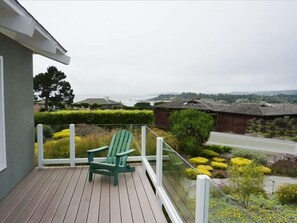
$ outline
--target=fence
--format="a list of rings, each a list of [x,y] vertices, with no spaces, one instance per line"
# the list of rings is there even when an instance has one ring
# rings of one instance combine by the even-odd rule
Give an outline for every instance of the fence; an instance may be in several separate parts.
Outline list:
[[[292,141],[280,140],[264,138],[256,137],[241,135],[231,134],[227,133],[211,132],[210,137],[207,143],[208,144],[220,145],[227,146],[244,149],[262,151],[266,152],[279,153],[285,153],[295,155],[297,155],[297,143],[296,143]]]

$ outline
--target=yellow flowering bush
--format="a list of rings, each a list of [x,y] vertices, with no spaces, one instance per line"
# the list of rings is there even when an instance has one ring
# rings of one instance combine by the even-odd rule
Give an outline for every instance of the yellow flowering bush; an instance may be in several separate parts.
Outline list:
[[[223,163],[226,162],[226,159],[217,157],[214,157],[213,160],[214,161]]]
[[[209,165],[198,165],[197,168],[200,169],[205,169],[210,171],[213,170],[213,167]]]
[[[194,180],[196,179],[196,177],[199,173],[198,169],[188,168],[186,169],[185,170],[186,175],[189,179]]]
[[[213,157],[217,157],[220,155],[216,152],[208,149],[204,149],[203,148],[202,153],[205,157],[211,158]]]
[[[267,175],[271,174],[271,172],[272,172],[270,168],[264,166],[260,166],[262,172]]]
[[[233,165],[240,166],[244,166],[248,165],[252,163],[252,160],[245,158],[239,157],[235,157],[237,158],[232,158],[231,160],[231,164]]]
[[[211,164],[212,167],[216,169],[227,169],[228,168],[228,164],[214,161],[212,161]]]
[[[208,161],[208,159],[203,157],[192,157],[194,158],[190,158],[189,161],[194,164],[198,165],[199,164],[206,164]]]
[[[199,174],[206,175],[210,177],[212,176],[211,172],[208,170],[204,168],[197,168],[197,169],[199,173]]]
[[[65,129],[59,132],[54,133],[53,138],[56,140],[64,138],[66,138],[70,137],[70,131],[69,129]]]
[[[297,206],[297,184],[287,184],[283,185],[277,190],[276,195],[281,204],[296,204]]]

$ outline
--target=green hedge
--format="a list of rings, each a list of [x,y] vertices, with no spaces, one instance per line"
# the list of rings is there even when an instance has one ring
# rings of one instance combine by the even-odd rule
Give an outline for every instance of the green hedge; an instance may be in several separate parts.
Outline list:
[[[153,111],[143,110],[96,110],[94,111],[71,111],[49,112],[39,112],[35,113],[35,125],[40,124],[60,125],[65,124],[83,124],[81,123],[88,124],[146,124],[150,125],[153,121]]]

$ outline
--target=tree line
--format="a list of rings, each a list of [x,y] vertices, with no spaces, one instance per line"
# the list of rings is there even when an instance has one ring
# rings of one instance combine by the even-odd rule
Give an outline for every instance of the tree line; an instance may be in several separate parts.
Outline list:
[[[180,94],[162,94],[156,97],[151,99],[152,100],[160,101],[171,100],[181,100],[202,99],[200,98],[212,99],[218,101],[224,101],[228,103],[237,103],[241,102],[252,103],[258,103],[264,101],[268,103],[288,103],[297,104],[297,94],[293,95],[283,94],[271,95],[249,94],[241,94],[237,95],[231,94],[226,94],[222,93],[216,94],[208,94],[200,93],[188,92],[184,92]]]

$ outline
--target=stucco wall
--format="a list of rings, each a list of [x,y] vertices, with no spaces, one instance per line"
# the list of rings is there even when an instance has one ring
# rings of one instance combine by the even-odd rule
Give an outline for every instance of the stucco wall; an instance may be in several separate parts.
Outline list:
[[[4,67],[4,86],[5,108],[6,144],[7,164],[7,168],[0,172],[0,201],[9,193],[9,191],[13,188],[34,168],[34,153],[33,149],[34,143],[34,136],[33,101],[33,79],[32,56],[32,52],[26,48],[5,36],[0,33],[0,55],[3,56]]]

